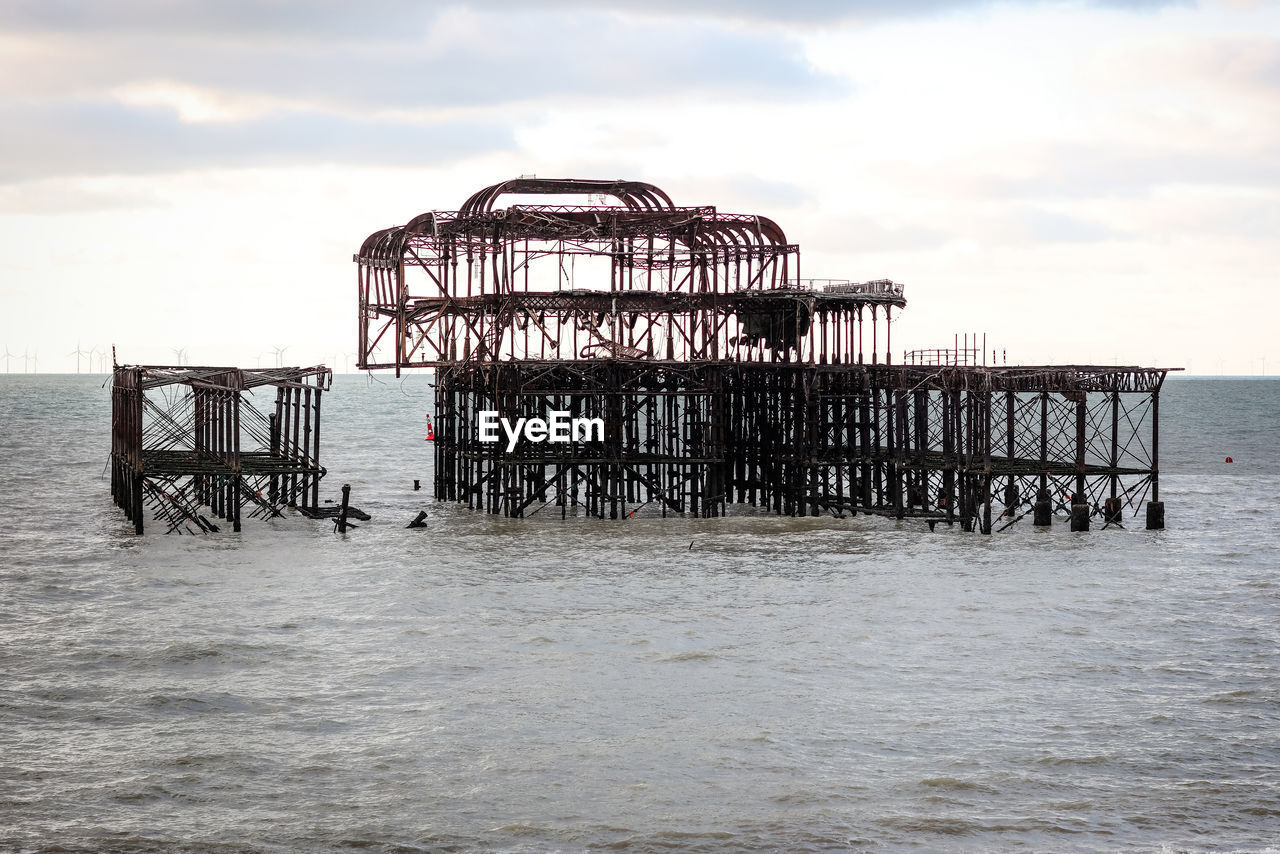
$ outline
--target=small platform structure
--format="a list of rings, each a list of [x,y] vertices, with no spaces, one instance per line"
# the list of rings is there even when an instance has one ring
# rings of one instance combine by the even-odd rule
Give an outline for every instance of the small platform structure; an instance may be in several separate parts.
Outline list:
[[[324,366],[245,369],[230,367],[115,366],[112,393],[112,496],[135,526],[136,533],[143,534],[146,509],[171,532],[219,531],[209,515],[230,522],[234,531],[240,531],[242,515],[268,518],[280,515],[285,506],[314,514],[319,512],[319,482],[326,472],[319,462],[321,396],[331,387],[332,371]],[[250,400],[257,389],[274,390],[273,408],[263,413]]]

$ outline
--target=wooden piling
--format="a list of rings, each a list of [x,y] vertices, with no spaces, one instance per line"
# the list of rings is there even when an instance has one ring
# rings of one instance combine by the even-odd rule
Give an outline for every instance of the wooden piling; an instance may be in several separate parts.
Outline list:
[[[341,491],[341,502],[339,512],[337,519],[337,531],[340,533],[345,533],[347,529],[350,496],[351,488],[349,484],[343,484]]]

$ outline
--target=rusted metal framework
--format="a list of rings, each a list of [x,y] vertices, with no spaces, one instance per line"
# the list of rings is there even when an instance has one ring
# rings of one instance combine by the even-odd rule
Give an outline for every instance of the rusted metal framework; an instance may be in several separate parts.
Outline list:
[[[913,352],[908,364],[891,364],[891,312],[906,307],[902,286],[886,279],[863,282],[800,279],[798,247],[767,217],[721,213],[711,206],[679,207],[657,187],[637,182],[519,179],[484,188],[454,212],[431,212],[369,236],[357,254],[360,364],[366,368],[436,368],[435,495],[494,513],[523,517],[553,506],[558,512],[620,518],[639,513],[721,515],[732,505],[754,505],[783,515],[866,513],[952,523],[989,533],[1034,511],[1040,524],[1056,506],[1083,508],[1112,525],[1158,491],[1158,393],[1166,371],[1139,367],[987,367],[985,346]],[[483,442],[477,428],[485,411],[515,421],[561,412],[575,419],[600,419],[602,430],[561,441]],[[509,195],[524,203],[496,204]]]
[[[315,513],[318,509],[318,485],[326,470],[319,463],[321,394],[330,388],[332,372],[326,367],[249,369],[222,367],[115,366],[113,375],[112,450],[112,496],[142,534],[146,509],[171,532],[218,531],[208,515],[227,520],[239,532],[242,512],[249,507],[248,516],[276,517],[287,505]],[[274,390],[274,409],[265,413],[255,408],[245,396],[259,389]]]
[[[763,216],[721,213],[713,206],[677,207],[661,189],[640,182],[519,179],[488,187],[469,198],[458,211],[424,213],[403,226],[370,234],[355,257],[359,273],[359,365],[367,368],[440,367],[514,361],[572,361],[603,358],[676,361],[875,361],[888,352],[890,311],[905,305],[900,286],[888,281],[861,283],[800,280],[798,251],[776,223]],[[506,195],[552,197],[556,200],[611,199],[607,204],[517,204],[495,209],[496,201]]]

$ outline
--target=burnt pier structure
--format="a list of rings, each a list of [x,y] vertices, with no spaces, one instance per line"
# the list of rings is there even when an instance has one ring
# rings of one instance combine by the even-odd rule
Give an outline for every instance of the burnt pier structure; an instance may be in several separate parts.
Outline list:
[[[1147,527],[1163,527],[1163,507],[1158,500],[1158,402],[1165,369],[1098,366],[987,366],[966,352],[940,350],[892,364],[891,320],[907,305],[901,285],[888,280],[861,282],[801,278],[799,250],[768,217],[720,212],[713,206],[676,206],[664,191],[642,182],[520,178],[476,192],[456,211],[433,211],[369,236],[357,254],[360,367],[435,369],[435,497],[511,517],[550,512],[621,519],[641,513],[719,516],[742,504],[785,515],[869,514],[952,523],[989,534],[1031,515],[1034,524],[1049,524],[1055,511],[1067,512],[1073,529],[1120,524],[1149,501]],[[480,426],[496,415],[525,431],[486,435]],[[556,416],[600,427],[557,434],[547,422]],[[527,203],[497,204],[507,196]]]
[[[319,462],[321,395],[331,387],[332,372],[324,366],[251,369],[229,367],[115,366],[112,383],[112,496],[142,535],[147,511],[170,532],[208,532],[220,530],[209,516],[228,521],[234,531],[240,531],[242,516],[274,518],[287,506],[315,516],[319,513],[319,482],[326,472]],[[273,391],[271,410],[259,411],[245,395],[256,390]]]

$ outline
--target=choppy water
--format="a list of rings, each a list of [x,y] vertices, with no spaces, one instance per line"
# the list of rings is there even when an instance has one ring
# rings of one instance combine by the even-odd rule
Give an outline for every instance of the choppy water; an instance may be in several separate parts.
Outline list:
[[[247,523],[243,535],[136,537],[107,494],[109,398],[98,377],[0,377],[0,851],[638,851],[843,850],[1280,851],[1280,566],[1275,545],[1280,491],[1280,381],[1170,380],[1162,397],[1162,486],[1168,530],[1038,531],[1023,525],[991,538],[878,519],[735,517],[712,520],[505,520],[426,503],[428,445],[421,440],[427,378],[369,384],[364,377],[340,378],[325,404],[326,493],[346,482],[374,520],[344,537],[303,518]],[[423,506],[433,514],[425,531],[402,527]]]

